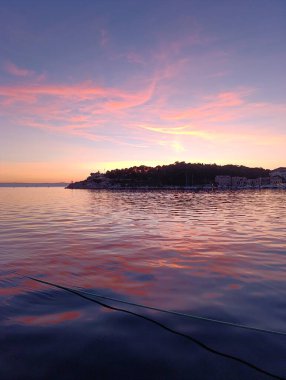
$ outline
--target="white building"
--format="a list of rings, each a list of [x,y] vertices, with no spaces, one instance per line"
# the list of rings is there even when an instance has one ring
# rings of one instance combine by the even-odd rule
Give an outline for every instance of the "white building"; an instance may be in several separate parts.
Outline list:
[[[231,187],[231,185],[232,181],[231,176],[221,175],[215,177],[215,181],[218,186],[218,187],[223,188]]]
[[[282,184],[283,182],[283,178],[279,175],[272,175],[270,178],[270,182],[272,186],[278,186]]]
[[[270,173],[270,177],[276,177],[278,176],[282,178],[285,183],[286,181],[286,168],[284,167],[280,167],[276,169],[271,171]]]
[[[234,188],[238,188],[247,186],[247,178],[243,177],[232,177],[231,179],[232,187]]]

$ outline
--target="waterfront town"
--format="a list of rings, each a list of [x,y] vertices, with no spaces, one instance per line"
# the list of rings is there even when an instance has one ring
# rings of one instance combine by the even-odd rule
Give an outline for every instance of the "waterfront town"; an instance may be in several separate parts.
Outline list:
[[[158,166],[154,168],[145,166],[133,167],[125,169],[117,169],[103,173],[98,172],[92,173],[85,180],[71,183],[66,188],[73,189],[150,189],[179,189],[202,190],[213,190],[217,189],[221,190],[228,189],[286,189],[286,167],[281,167],[273,170],[269,170],[260,168],[249,168],[241,166],[229,165],[224,166],[204,164],[187,164],[184,162],[175,162],[177,163],[165,166]]]
[[[236,177],[238,176],[233,177],[228,175],[220,175],[215,177],[215,183],[218,188],[223,189],[229,189],[252,188],[286,188],[286,167],[281,167],[271,171],[270,172],[268,177],[262,177],[250,179],[245,177]]]

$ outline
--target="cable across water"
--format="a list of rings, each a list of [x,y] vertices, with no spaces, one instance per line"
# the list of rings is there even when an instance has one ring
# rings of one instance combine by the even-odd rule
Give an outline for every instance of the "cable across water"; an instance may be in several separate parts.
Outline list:
[[[140,307],[146,309],[152,310],[169,314],[198,320],[215,323],[243,329],[252,330],[257,332],[274,334],[286,336],[286,332],[284,332],[255,327],[236,323],[219,320],[201,316],[190,314],[173,311],[145,305],[127,301],[122,300],[111,297],[101,295],[96,293],[84,291],[79,286],[75,288],[70,288],[78,291],[84,294],[90,295],[97,298],[109,300],[125,304],[132,306]]]
[[[154,324],[174,334],[185,338],[212,353],[228,359],[230,359],[246,366],[258,372],[269,376],[275,379],[282,380],[286,380],[286,379],[278,375],[274,374],[255,365],[245,360],[230,354],[224,353],[212,348],[195,338],[190,335],[179,332],[151,318],[132,311],[120,308],[106,304],[102,302],[89,297],[77,290],[46,281],[35,278],[28,276],[22,276],[24,277],[37,282],[40,283],[58,288],[78,296],[84,299],[95,303],[105,308],[116,311],[124,312],[124,313],[138,317]]]

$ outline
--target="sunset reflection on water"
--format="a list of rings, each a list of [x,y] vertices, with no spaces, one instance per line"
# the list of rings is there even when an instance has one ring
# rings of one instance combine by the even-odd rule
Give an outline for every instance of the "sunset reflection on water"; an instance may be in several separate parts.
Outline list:
[[[167,363],[172,356],[172,369],[183,379],[183,369],[198,371],[200,360],[208,360],[206,374],[214,371],[213,378],[220,378],[222,372],[233,378],[262,378],[231,363],[221,363],[223,370],[217,371],[215,360],[205,353],[191,348],[192,360],[187,359],[185,343],[173,342],[167,349],[165,338],[158,333],[158,353],[151,357],[148,331],[130,317],[122,317],[61,291],[19,276],[28,275],[66,286],[83,288],[105,295],[134,302],[236,322],[285,331],[286,307],[285,303],[286,235],[286,191],[256,191],[200,193],[183,192],[75,191],[53,188],[42,188],[0,189],[0,207],[2,211],[0,222],[1,270],[0,296],[1,302],[0,331],[4,333],[0,339],[1,346],[18,353],[26,346],[33,351],[36,344],[47,359],[47,374],[56,354],[58,366],[71,375],[62,356],[63,349],[73,357],[75,348],[69,345],[73,331],[83,350],[97,341],[107,356],[115,356],[114,351],[108,349],[107,341],[118,339],[124,347],[121,355],[124,363],[131,356],[135,363],[124,376],[134,377],[136,364],[148,365],[155,360],[159,378],[168,378]],[[156,315],[158,319],[162,318],[179,329],[194,332],[225,350],[229,349],[244,355],[249,337],[248,333]],[[251,354],[253,360],[261,364],[269,357],[269,368],[285,374],[285,340],[275,336],[251,336],[253,344]],[[3,378],[17,377],[13,356],[7,354]],[[134,357],[134,346],[139,330],[143,335],[140,339],[145,352]],[[85,375],[85,370],[81,367],[71,378]],[[28,362],[23,357],[22,370],[28,374]],[[29,343],[22,337],[32,333],[34,341]],[[175,347],[181,354],[179,359],[171,349]],[[106,378],[113,378],[113,370],[106,372]],[[51,353],[52,340],[57,353]],[[36,378],[37,372],[31,371],[31,378]],[[49,343],[42,340],[49,333]],[[278,349],[281,355],[272,355]],[[237,344],[231,343],[234,335]]]

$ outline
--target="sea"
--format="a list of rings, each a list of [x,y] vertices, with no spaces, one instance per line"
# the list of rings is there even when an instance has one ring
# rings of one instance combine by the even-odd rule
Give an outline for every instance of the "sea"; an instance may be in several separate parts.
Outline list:
[[[286,378],[286,190],[254,190],[201,192],[181,191],[147,191],[69,190],[62,187],[0,187],[0,380],[79,379],[207,379],[218,380]]]

